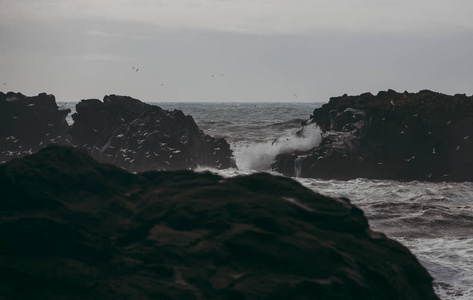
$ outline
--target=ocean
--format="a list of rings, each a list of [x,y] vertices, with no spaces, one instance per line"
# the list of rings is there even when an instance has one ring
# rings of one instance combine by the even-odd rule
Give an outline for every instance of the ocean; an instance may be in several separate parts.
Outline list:
[[[440,298],[460,300],[473,299],[473,182],[452,183],[446,182],[430,183],[432,182],[357,179],[348,181],[324,180],[297,177],[300,171],[295,164],[294,179],[313,191],[332,197],[346,197],[364,211],[372,229],[382,232],[403,244],[413,252],[421,263],[434,278],[434,288]],[[301,128],[301,122],[306,121],[314,109],[319,107],[324,103],[185,103],[167,102],[165,103],[149,103],[170,110],[178,109],[193,117],[197,124],[205,133],[215,137],[223,137],[229,142],[234,153],[238,169],[220,170],[209,170],[223,176],[233,176],[258,172],[272,172],[269,167],[277,154],[299,150],[308,150],[320,143],[321,133],[316,125],[307,126],[302,134],[296,134]],[[76,103],[62,102],[59,106],[73,109]],[[68,117],[68,123],[72,123],[71,113]],[[208,170],[203,165],[198,171]]]

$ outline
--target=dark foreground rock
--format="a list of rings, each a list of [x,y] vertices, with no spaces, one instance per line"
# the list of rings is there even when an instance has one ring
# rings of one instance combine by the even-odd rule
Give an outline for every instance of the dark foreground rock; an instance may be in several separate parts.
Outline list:
[[[204,134],[198,127],[191,116],[186,116],[180,110],[166,111],[157,106],[146,104],[130,97],[110,95],[104,97],[103,102],[95,99],[81,101],[76,106],[77,113],[72,116],[75,122],[70,128],[65,119],[70,110],[59,110],[53,95],[41,94],[35,97],[27,97],[21,94],[10,93],[6,94],[0,93],[0,162],[4,163],[12,159],[36,152],[49,144],[73,145],[84,149],[99,161],[113,164],[130,171],[165,170],[194,169],[200,165],[222,169],[236,167],[229,144],[223,139],[217,139]]]
[[[0,92],[0,162],[5,162],[17,157],[22,157],[38,151],[40,149],[52,143],[71,145],[67,135],[68,125],[66,121],[66,117],[70,110],[61,110],[57,105],[54,96],[43,93],[33,97],[28,97],[19,93],[10,92],[6,94]]]
[[[357,96],[346,96],[331,98],[329,103],[314,111],[310,121],[318,124],[324,133],[321,144],[310,151],[291,154],[280,155],[273,166],[274,170],[293,177],[295,168],[299,168],[302,177],[312,177],[328,179],[349,179],[361,177],[383,179],[449,181],[473,181],[473,98],[462,95],[450,96],[425,90],[418,93],[399,93],[389,90],[385,92],[379,92],[376,96],[368,93]]]
[[[150,172],[134,175],[111,165],[99,164],[82,150],[51,145],[38,153],[0,166],[0,277],[0,298],[5,299],[421,299],[438,299],[432,289],[430,276],[407,249],[398,243],[370,230],[362,211],[352,205],[345,199],[333,199],[316,194],[290,179],[261,174],[226,179],[209,173],[198,174],[190,171],[168,172]]]

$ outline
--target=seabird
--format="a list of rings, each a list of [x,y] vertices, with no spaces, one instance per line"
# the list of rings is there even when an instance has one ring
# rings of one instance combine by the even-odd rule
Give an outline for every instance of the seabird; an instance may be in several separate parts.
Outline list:
[[[432,174],[429,174],[425,177],[430,178],[432,177]]]
[[[450,119],[447,123],[448,126],[451,122],[451,121]]]
[[[469,138],[469,136],[465,136],[464,139],[465,140]]]
[[[390,101],[391,105],[395,106],[393,105],[395,105],[393,101],[393,100]]]
[[[435,155],[437,154],[435,148],[433,148],[432,154],[436,154]]]
[[[460,150],[460,146],[458,145],[456,149],[458,152]]]

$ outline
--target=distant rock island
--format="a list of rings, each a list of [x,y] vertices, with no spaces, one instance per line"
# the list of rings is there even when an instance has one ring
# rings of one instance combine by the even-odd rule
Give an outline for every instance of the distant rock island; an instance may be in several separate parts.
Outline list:
[[[130,171],[193,169],[200,165],[222,169],[236,166],[228,143],[223,139],[214,138],[204,134],[198,127],[191,116],[185,116],[181,110],[167,111],[157,106],[147,104],[130,97],[113,95],[105,96],[102,102],[96,99],[82,100],[76,106],[76,112],[72,117],[75,123],[70,127],[65,120],[70,111],[58,109],[54,96],[43,93],[33,97],[28,97],[21,94],[12,92],[5,94],[0,92],[0,162],[4,163],[16,157],[21,157],[36,152],[50,144],[68,145],[84,149],[98,161],[110,163]]]
[[[296,171],[303,177],[312,177],[326,179],[349,179],[360,178],[435,181],[473,181],[473,98],[462,94],[451,96],[426,90],[415,93],[399,93],[391,90],[372,95],[368,93],[357,96],[334,97],[320,108],[314,110],[309,122],[318,124],[323,132],[322,141],[319,146],[309,151],[278,155],[272,169],[288,176],[294,176]]]
[[[0,275],[0,298],[5,299],[327,299],[438,299],[432,288],[432,278],[405,246],[371,230],[362,212],[346,199],[333,199],[312,192],[291,179],[264,174],[227,178],[207,173],[196,173],[189,171],[130,173],[112,165],[99,163],[83,149],[51,145],[36,153],[0,165]]]

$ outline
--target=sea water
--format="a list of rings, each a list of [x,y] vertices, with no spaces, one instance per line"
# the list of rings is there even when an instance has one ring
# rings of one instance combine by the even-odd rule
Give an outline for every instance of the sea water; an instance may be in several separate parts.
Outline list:
[[[303,157],[299,157],[294,172],[294,179],[313,191],[333,197],[346,197],[363,210],[373,230],[380,231],[403,244],[413,252],[421,263],[434,278],[434,288],[441,299],[453,299],[460,300],[473,299],[473,182],[455,183],[437,183],[413,181],[407,182],[388,180],[379,180],[357,179],[348,181],[324,180],[298,177],[303,166]],[[307,121],[314,109],[320,107],[323,103],[173,103],[150,103],[168,110],[181,109],[185,114],[192,115],[197,124],[205,133],[215,137],[223,137],[229,142],[234,153],[238,169],[220,170],[210,170],[226,177],[263,171],[270,172],[270,166],[277,154],[310,149],[319,144],[321,137],[321,130],[314,124],[305,127],[301,132],[301,122]],[[74,109],[74,103],[60,103],[60,106]],[[68,122],[73,122],[69,115]]]

